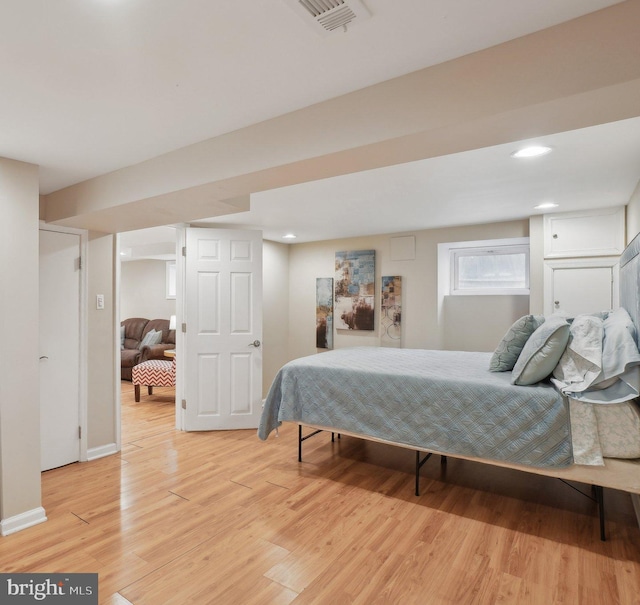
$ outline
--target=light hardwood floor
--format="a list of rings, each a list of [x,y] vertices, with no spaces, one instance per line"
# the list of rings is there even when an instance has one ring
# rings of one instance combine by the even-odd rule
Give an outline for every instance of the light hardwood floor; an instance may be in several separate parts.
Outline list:
[[[43,502],[49,522],[0,539],[0,569],[4,572],[99,572],[100,603],[113,605],[210,604],[439,604],[443,603],[640,604],[640,534],[629,495],[606,489],[608,542],[600,542],[595,504],[556,480],[452,459],[444,469],[435,458],[423,467],[422,496],[413,496],[413,452],[345,437],[334,443],[324,434],[305,442],[303,463],[297,463],[296,427],[284,425],[279,437],[260,442],[253,431],[184,433],[173,430],[173,389],[159,389],[136,405],[130,383],[123,383],[123,453],[87,463],[71,465],[43,473]]]

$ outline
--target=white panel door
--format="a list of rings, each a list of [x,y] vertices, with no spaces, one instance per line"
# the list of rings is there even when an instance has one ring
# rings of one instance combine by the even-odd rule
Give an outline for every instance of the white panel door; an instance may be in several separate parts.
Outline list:
[[[613,293],[613,267],[586,267],[582,268],[556,268],[553,272],[553,312],[561,311],[571,317],[584,313],[589,313],[608,310],[614,308]]]
[[[79,412],[80,402],[79,358],[80,344],[80,235],[40,230],[39,271],[39,303],[40,373],[41,470],[48,470],[80,460]]]
[[[262,399],[262,234],[258,231],[247,231],[194,228],[186,230],[185,301],[184,392],[186,406],[184,426],[186,430],[242,429],[256,429],[260,419]]]

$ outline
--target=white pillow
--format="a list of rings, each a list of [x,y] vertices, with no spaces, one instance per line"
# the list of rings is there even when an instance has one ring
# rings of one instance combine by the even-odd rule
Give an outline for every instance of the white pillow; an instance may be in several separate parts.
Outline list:
[[[565,349],[569,338],[569,324],[564,317],[553,315],[545,320],[543,324],[535,330],[526,343],[513,369],[511,383],[515,385],[531,385],[547,378],[553,371]]]
[[[558,382],[552,380],[565,394],[579,392],[586,390],[597,380],[601,373],[602,365],[602,350],[604,329],[602,319],[595,315],[584,314],[576,317],[571,324],[569,340],[565,350],[553,372],[553,376]]]

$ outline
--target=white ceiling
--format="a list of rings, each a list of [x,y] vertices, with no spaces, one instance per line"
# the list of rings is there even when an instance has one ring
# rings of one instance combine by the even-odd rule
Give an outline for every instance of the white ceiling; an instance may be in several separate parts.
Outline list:
[[[297,236],[296,242],[303,242],[469,224],[475,224],[520,219],[545,212],[571,211],[627,204],[640,178],[640,117],[527,141],[466,152],[252,194],[250,212],[211,219],[213,224],[242,226],[262,229],[266,239],[283,241],[282,236],[291,232]],[[515,159],[510,154],[526,143],[543,143],[553,148],[552,153],[537,158]],[[559,204],[552,210],[537,210],[533,207],[545,201]]]
[[[328,37],[317,36],[283,0],[236,0],[230,3],[201,0],[4,0],[0,1],[0,156],[40,164],[41,193],[45,194],[89,178],[358,89],[521,36],[617,3],[610,0],[539,0],[532,2],[505,0],[363,0],[374,17]],[[638,179],[640,137],[636,120],[547,138],[556,149],[552,155],[520,166],[509,157],[511,146],[496,147],[252,195],[252,211],[243,217],[226,217],[223,222],[263,227],[267,236],[276,239],[286,230],[296,231],[300,241],[412,229],[528,216],[540,198],[554,198],[562,210],[626,203]],[[290,204],[304,200],[305,216],[297,220]],[[593,145],[596,140],[604,141],[604,148]]]

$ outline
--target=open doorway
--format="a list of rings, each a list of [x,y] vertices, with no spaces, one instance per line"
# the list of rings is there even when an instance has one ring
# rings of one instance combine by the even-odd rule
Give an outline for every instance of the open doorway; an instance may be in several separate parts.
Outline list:
[[[153,397],[153,391],[146,391],[146,385],[168,386],[163,382],[146,382],[143,378],[169,372],[161,366],[171,366],[175,393],[175,427],[189,431],[199,431],[258,428],[263,394],[262,375],[262,321],[263,241],[261,231],[178,226],[172,234],[176,241],[164,247],[158,242],[139,244],[140,231],[119,236],[118,288],[119,310],[120,371],[123,382],[128,381],[138,404],[142,396]],[[151,329],[162,337],[156,346],[155,360],[144,356],[151,349],[145,340]],[[171,247],[182,252],[175,263],[175,283],[173,279]],[[119,405],[117,425],[122,430],[122,409]],[[171,330],[173,317],[181,331]],[[157,308],[165,318],[153,318]],[[186,315],[192,318],[191,322],[183,321]],[[143,235],[155,230],[144,230]]]
[[[119,235],[119,317],[120,367],[121,376],[120,421],[123,445],[137,438],[141,425],[153,431],[173,429],[175,416],[176,280],[176,231],[174,227],[166,226],[127,232]],[[152,378],[153,385],[143,385],[136,388],[132,381],[135,366],[138,379],[143,367]]]

